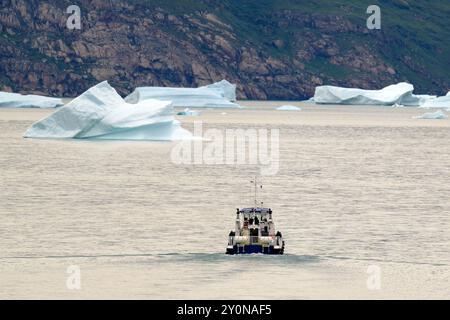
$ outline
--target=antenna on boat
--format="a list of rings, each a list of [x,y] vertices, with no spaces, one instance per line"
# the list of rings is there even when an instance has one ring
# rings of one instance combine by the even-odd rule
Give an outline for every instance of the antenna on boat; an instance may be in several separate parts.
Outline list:
[[[257,196],[258,184],[257,176],[255,176],[254,180],[251,181],[252,184],[254,184],[254,200],[255,208],[259,207],[258,206]],[[262,184],[261,184],[259,186],[262,190],[263,186]],[[263,203],[264,202],[261,202],[261,207]]]

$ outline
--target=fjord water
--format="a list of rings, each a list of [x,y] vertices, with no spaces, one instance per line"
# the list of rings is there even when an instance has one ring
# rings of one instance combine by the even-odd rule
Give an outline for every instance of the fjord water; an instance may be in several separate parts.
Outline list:
[[[130,298],[147,299],[170,298],[272,298],[446,298],[450,289],[450,120],[424,120],[412,119],[425,111],[417,108],[395,108],[324,106],[290,103],[302,107],[300,112],[277,111],[273,108],[286,103],[266,102],[247,102],[245,110],[203,110],[201,117],[180,117],[184,127],[192,130],[194,121],[202,120],[204,129],[271,128],[280,130],[280,167],[277,175],[263,178],[262,200],[274,210],[275,223],[286,239],[286,256],[224,256],[228,233],[233,227],[235,208],[252,204],[251,178],[260,171],[254,165],[176,165],[171,162],[170,154],[174,143],[113,141],[33,140],[23,139],[22,135],[33,122],[49,114],[51,110],[0,110],[0,298]],[[81,290],[69,290],[66,283],[70,275],[66,269],[77,265],[81,272]],[[367,284],[371,273],[370,265],[380,269],[381,288],[377,290]]]

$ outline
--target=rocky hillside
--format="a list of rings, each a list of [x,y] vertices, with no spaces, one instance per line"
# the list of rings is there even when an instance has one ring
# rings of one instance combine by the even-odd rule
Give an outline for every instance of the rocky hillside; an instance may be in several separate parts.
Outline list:
[[[312,96],[315,86],[325,84],[369,88],[378,88],[398,81],[409,81],[415,85],[419,93],[445,94],[450,88],[450,0],[345,1],[341,0],[316,1],[308,0],[152,0],[0,0],[0,90],[46,94],[56,96],[74,96],[102,80],[107,80],[123,94],[128,94],[135,86],[152,85],[194,87],[225,78],[238,84],[239,98],[256,99],[302,99]],[[366,8],[373,3],[380,5],[382,12],[382,30],[368,30],[366,26]],[[82,30],[68,30],[66,7],[75,3],[81,7]]]

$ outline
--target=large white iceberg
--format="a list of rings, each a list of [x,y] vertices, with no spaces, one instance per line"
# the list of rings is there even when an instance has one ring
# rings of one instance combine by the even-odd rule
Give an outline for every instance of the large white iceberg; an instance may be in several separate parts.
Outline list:
[[[316,87],[314,99],[315,103],[320,104],[333,104],[356,105],[382,105],[391,106],[395,104],[407,106],[418,106],[426,100],[426,96],[413,95],[414,86],[408,83],[398,83],[400,84],[391,85],[380,90],[367,90],[352,88],[346,88],[331,86],[322,86]]]
[[[420,116],[414,117],[416,119],[428,119],[435,120],[435,119],[439,120],[444,119],[448,119],[448,116],[440,110],[432,113],[426,113]]]
[[[4,107],[11,108],[53,108],[61,106],[64,104],[62,99],[35,95],[25,95],[14,93],[0,92],[0,108]]]
[[[235,86],[231,85],[232,89],[223,81],[206,87],[194,88],[182,88],[160,87],[140,87],[135,89],[134,92],[125,98],[126,102],[135,104],[150,99],[154,99],[172,101],[173,107],[196,108],[240,108],[240,106],[232,101],[235,97]]]
[[[127,104],[114,89],[105,81],[91,88],[81,95],[46,118],[33,124],[26,132],[24,136],[28,138],[61,138],[123,140],[178,140],[192,138],[191,133],[182,128],[179,122],[174,119],[172,106],[170,102],[154,100],[148,100],[135,104]]]

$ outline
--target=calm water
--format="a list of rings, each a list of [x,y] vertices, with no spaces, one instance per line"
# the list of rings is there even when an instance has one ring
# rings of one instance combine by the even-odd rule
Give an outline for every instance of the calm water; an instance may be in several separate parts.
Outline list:
[[[228,232],[232,230],[235,208],[252,204],[251,178],[260,171],[257,166],[174,165],[169,158],[173,143],[153,142],[120,142],[25,140],[21,136],[30,124],[51,112],[47,110],[0,110],[0,298],[276,298],[447,298],[450,290],[450,120],[413,120],[425,110],[359,107],[322,107],[303,105],[302,112],[284,112],[272,110],[277,103],[246,102],[244,110],[204,110],[202,116],[180,118],[186,128],[191,129],[194,121],[203,120],[204,129],[271,128],[280,130],[280,169],[277,175],[263,178],[262,200],[273,209],[276,226],[282,231],[287,243],[287,255],[280,257],[252,256],[229,257],[224,255]],[[73,264],[81,268],[81,290],[68,290],[66,269]],[[374,265],[381,268],[381,290],[367,290],[367,268]]]

